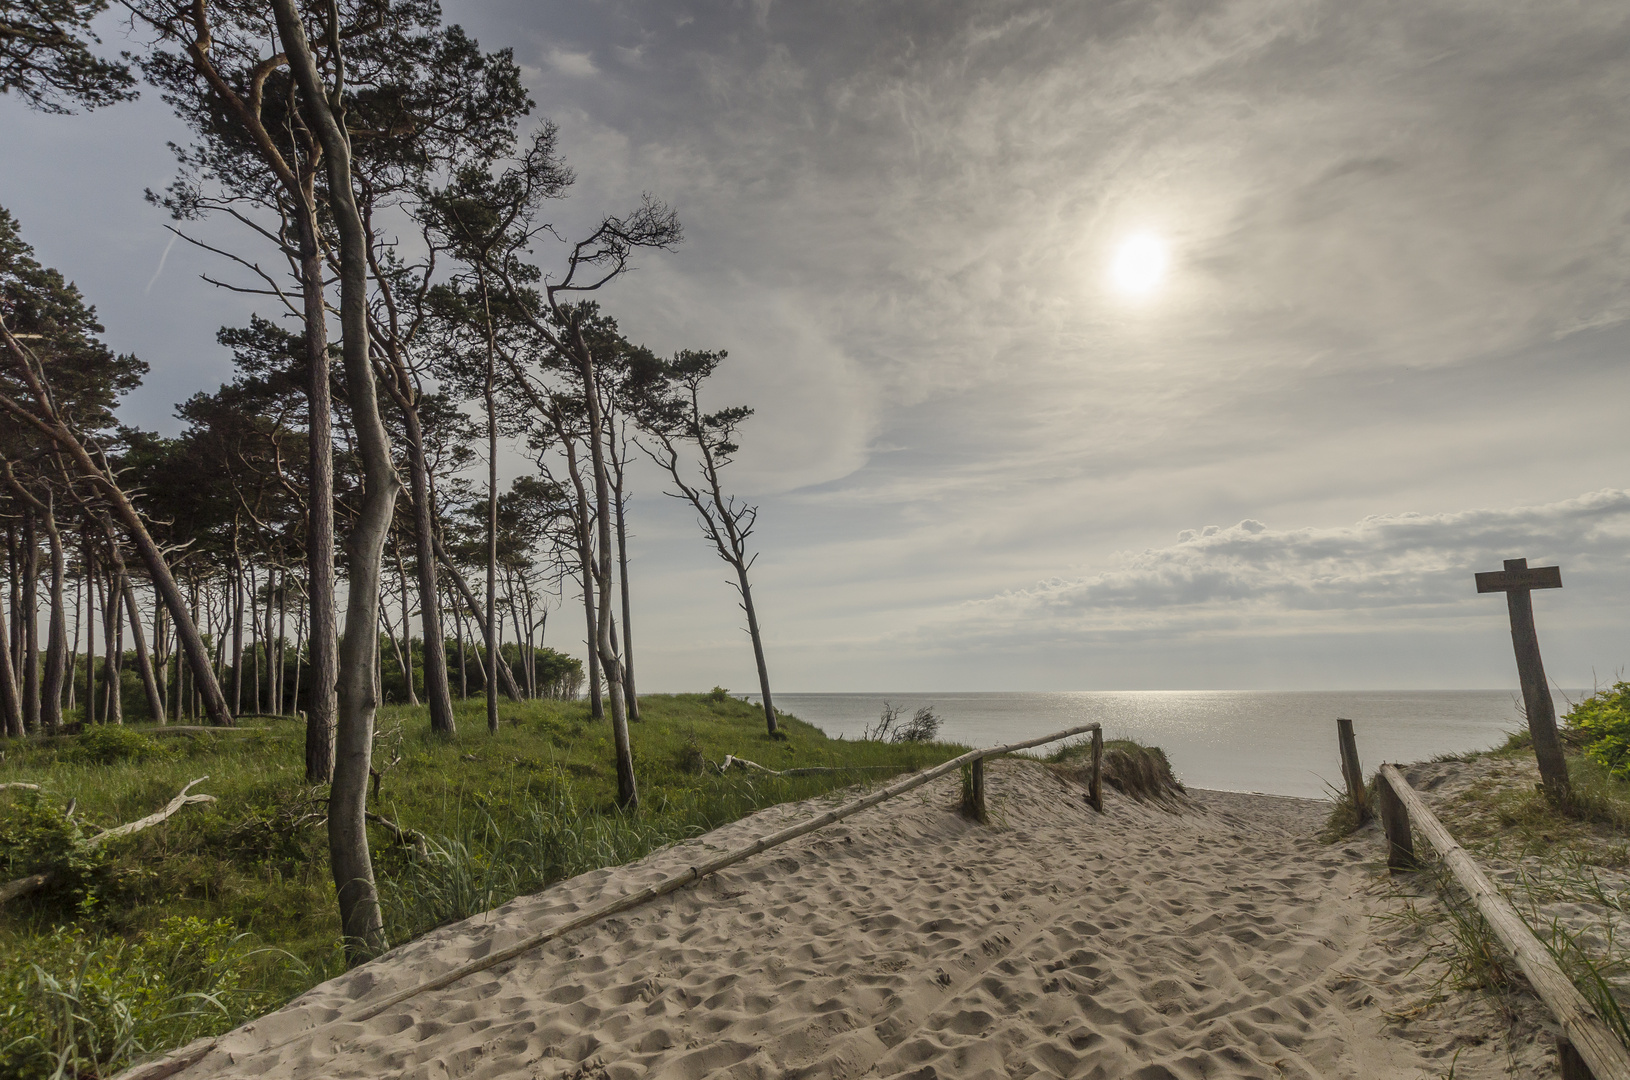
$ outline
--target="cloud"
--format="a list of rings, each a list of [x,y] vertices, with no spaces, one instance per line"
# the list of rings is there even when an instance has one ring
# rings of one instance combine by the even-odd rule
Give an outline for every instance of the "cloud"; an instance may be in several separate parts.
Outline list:
[[[558,48],[551,48],[546,57],[548,64],[556,71],[568,76],[577,77],[585,77],[599,74],[599,70],[589,52],[574,52]]]
[[[1473,593],[1472,572],[1500,568],[1502,559],[1523,552],[1533,565],[1561,562],[1565,579],[1625,578],[1623,554],[1630,539],[1630,490],[1608,489],[1554,503],[1503,510],[1478,509],[1451,513],[1376,515],[1342,528],[1275,529],[1255,520],[1183,531],[1174,545],[1119,555],[1117,567],[1087,577],[1043,582],[967,604],[962,615],[970,621],[995,620],[1006,626],[1093,628],[1146,622],[1166,624],[1187,619],[1248,615],[1260,626],[1264,616],[1284,616],[1286,629],[1300,628],[1305,613],[1407,612],[1411,618],[1479,610],[1490,601]]]

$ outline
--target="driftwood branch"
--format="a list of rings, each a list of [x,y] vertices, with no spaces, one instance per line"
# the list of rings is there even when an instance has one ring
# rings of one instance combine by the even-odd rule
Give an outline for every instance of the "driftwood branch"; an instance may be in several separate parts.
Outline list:
[[[750,760],[727,754],[724,760],[713,767],[722,775],[734,767],[757,769],[771,775],[788,777],[845,772],[880,771],[895,769],[895,766],[802,767],[784,770],[775,770]]]
[[[7,782],[5,783],[0,783],[0,790],[15,789],[33,790],[36,791],[40,790],[40,785],[26,782]]]
[[[87,842],[94,848],[117,838],[135,833],[161,823],[188,804],[216,802],[215,796],[205,794],[189,795],[190,788],[208,779],[207,775],[189,782],[174,799],[163,809],[136,821],[124,824],[98,834]]]
[[[401,826],[382,815],[372,811],[365,811],[366,820],[375,822],[392,834],[399,844],[415,848],[420,855],[428,855],[428,840],[424,835],[416,830],[408,829]]]
[[[186,805],[216,801],[214,796],[206,794],[189,794],[191,788],[208,779],[207,775],[189,782],[175,798],[161,810],[142,818],[96,834],[85,843],[91,848],[97,848],[115,839],[141,831],[163,822]],[[0,884],[0,904],[43,889],[54,879],[54,872],[48,871]],[[29,787],[33,785],[13,785]]]

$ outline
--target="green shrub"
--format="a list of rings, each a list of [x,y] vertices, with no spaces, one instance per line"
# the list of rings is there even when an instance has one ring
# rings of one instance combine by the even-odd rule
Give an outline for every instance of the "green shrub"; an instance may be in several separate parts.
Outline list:
[[[726,688],[716,685],[709,693],[705,695],[705,699],[711,703],[718,704],[722,704],[729,700],[730,692]]]
[[[64,757],[71,762],[89,764],[111,764],[122,761],[140,761],[148,758],[169,756],[170,751],[152,738],[137,730],[119,725],[105,725],[90,728],[77,737],[73,745],[65,752]]]
[[[48,894],[77,906],[89,904],[95,881],[105,865],[106,857],[100,849],[91,847],[81,822],[36,792],[26,792],[13,799],[0,816],[0,882],[43,873],[51,874]]]
[[[674,765],[682,773],[688,775],[698,775],[704,772],[707,764],[707,759],[699,737],[694,728],[686,729],[684,740],[674,754]]]
[[[266,1006],[263,993],[245,985],[257,950],[226,921],[172,917],[130,942],[78,935],[66,927],[24,943],[0,961],[0,1075],[24,1079],[111,1075],[141,1055],[231,1029]]]
[[[1585,754],[1605,766],[1615,779],[1630,779],[1630,682],[1620,681],[1609,689],[1600,691],[1578,702],[1565,718],[1567,725],[1583,734]]]

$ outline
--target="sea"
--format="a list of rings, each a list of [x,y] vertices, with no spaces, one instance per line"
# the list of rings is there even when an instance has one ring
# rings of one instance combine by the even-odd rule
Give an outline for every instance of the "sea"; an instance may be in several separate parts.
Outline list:
[[[1181,691],[777,694],[776,707],[820,728],[832,737],[857,738],[878,721],[886,702],[900,709],[902,722],[924,706],[943,718],[940,738],[977,747],[1012,742],[1095,721],[1102,722],[1105,738],[1129,738],[1164,749],[1178,777],[1187,785],[1207,789],[1324,798],[1341,782],[1335,718],[1353,719],[1360,759],[1366,774],[1383,762],[1408,762],[1497,746],[1512,732],[1526,727],[1520,693],[1514,690],[1447,690],[1443,691]],[[1554,693],[1559,718],[1590,691],[1559,690]]]

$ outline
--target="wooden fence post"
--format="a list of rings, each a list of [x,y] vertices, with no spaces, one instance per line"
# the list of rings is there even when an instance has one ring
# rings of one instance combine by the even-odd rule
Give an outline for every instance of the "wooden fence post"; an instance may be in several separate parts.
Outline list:
[[[1101,727],[1092,730],[1091,771],[1091,779],[1089,789],[1089,801],[1097,812],[1103,813],[1102,768],[1104,741]]]
[[[1388,845],[1388,868],[1392,872],[1414,870],[1418,865],[1414,855],[1412,830],[1407,809],[1384,774],[1378,785],[1381,818]]]
[[[1559,1034],[1556,1040],[1560,1080],[1595,1080],[1594,1075],[1571,1042],[1566,1036]]]
[[[1356,811],[1358,824],[1363,825],[1373,817],[1363,781],[1362,771],[1357,751],[1352,719],[1337,718],[1338,738],[1342,771],[1350,798]]]
[[[988,818],[985,787],[985,759],[981,757],[974,760],[971,765],[971,782],[970,799],[965,809],[974,820],[982,824],[988,824]]]

